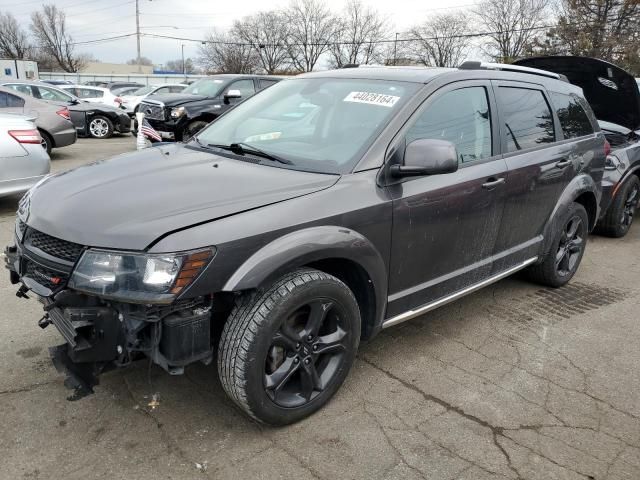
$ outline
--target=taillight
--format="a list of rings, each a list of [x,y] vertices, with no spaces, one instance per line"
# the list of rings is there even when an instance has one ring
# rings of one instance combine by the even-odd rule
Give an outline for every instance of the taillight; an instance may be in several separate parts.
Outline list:
[[[56,113],[62,117],[68,120],[71,120],[70,114],[68,109],[66,107],[62,109],[57,111]]]
[[[610,155],[611,151],[611,147],[610,143],[606,140],[605,139],[604,149],[605,153],[605,157],[606,156]]]
[[[31,129],[29,130],[12,130],[8,131],[9,135],[13,138],[20,143],[27,144],[40,144],[42,140],[38,130],[36,129]]]
[[[114,102],[119,104],[123,103],[123,101],[121,97],[116,97],[114,100]]]

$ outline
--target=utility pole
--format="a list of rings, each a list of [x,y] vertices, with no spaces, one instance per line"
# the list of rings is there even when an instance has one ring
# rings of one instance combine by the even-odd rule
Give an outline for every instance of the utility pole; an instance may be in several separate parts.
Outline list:
[[[139,0],[136,0],[136,26],[137,48],[137,63],[138,73],[142,73],[141,62],[141,57],[140,36],[140,28],[139,17],[140,13],[139,8]]]
[[[184,53],[184,44],[181,44],[182,56],[182,65],[183,75],[185,78],[186,80],[186,69]]]
[[[397,48],[398,34],[396,31],[395,35],[395,39],[394,44],[393,65],[395,66],[397,62]]]

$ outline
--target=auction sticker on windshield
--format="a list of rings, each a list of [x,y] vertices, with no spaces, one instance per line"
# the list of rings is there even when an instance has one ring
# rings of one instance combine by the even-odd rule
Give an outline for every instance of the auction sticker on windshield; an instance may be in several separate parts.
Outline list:
[[[342,100],[345,102],[361,103],[382,106],[391,108],[401,97],[370,92],[351,92]]]

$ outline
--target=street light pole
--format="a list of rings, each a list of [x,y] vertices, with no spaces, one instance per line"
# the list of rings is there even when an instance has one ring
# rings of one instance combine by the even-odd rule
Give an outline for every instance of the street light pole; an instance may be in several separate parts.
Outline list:
[[[139,8],[139,0],[136,0],[136,26],[137,48],[137,65],[138,73],[142,73],[141,62],[141,57],[140,36],[140,30],[139,17],[140,13]]]
[[[397,48],[398,34],[396,31],[395,35],[394,48],[394,56],[393,65],[395,66],[397,63]]]

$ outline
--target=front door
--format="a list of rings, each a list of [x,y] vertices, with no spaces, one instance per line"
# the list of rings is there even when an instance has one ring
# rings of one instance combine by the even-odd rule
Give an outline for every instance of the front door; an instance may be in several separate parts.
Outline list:
[[[451,141],[458,150],[459,170],[454,173],[411,178],[389,187],[393,202],[393,243],[390,267],[390,280],[387,318],[441,298],[487,278],[492,270],[491,258],[503,211],[507,168],[496,147],[497,143],[495,105],[490,83],[483,81],[472,81],[448,86],[434,93],[416,113],[403,134],[406,144],[417,139],[439,139]]]

